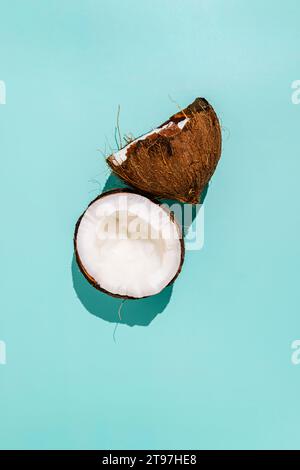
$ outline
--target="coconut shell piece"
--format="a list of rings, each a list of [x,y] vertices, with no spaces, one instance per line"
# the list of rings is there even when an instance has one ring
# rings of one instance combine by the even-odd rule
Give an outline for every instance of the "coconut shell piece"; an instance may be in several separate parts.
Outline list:
[[[157,197],[166,198],[194,204],[198,203],[201,194],[214,172],[221,154],[221,132],[219,120],[212,106],[203,98],[197,98],[193,103],[173,116],[157,128],[131,142],[117,152],[107,157],[107,163],[116,174],[128,184],[141,191]]]

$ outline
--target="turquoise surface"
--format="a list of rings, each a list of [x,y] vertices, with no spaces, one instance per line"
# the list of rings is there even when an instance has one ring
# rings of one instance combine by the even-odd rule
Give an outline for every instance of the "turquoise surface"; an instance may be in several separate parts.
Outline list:
[[[292,102],[292,83],[300,77],[300,5],[298,1],[168,0],[137,1],[65,0],[0,1],[0,78],[6,85],[6,104],[0,104],[1,209],[0,340],[6,344],[6,365],[0,364],[0,448],[14,449],[99,449],[170,448],[223,449],[300,448],[300,367],[291,362],[291,343],[300,337],[299,240],[299,174],[300,170],[299,139],[300,106]],[[114,333],[119,302],[96,292],[81,278],[73,259],[72,233],[78,216],[107,183],[109,173],[101,152],[113,139],[117,108],[121,104],[121,130],[138,135],[161,123],[177,109],[170,97],[184,107],[197,96],[205,96],[217,110],[223,126],[223,155],[205,199],[205,242],[202,250],[187,252],[184,268],[175,285],[156,298],[123,305],[123,322]]]

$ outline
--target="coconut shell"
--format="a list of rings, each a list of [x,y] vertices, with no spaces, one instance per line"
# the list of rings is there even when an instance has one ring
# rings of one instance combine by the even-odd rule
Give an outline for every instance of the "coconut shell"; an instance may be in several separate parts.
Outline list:
[[[77,264],[81,272],[87,280],[93,287],[102,292],[116,298],[136,300],[135,299],[147,298],[148,296],[138,298],[129,296],[124,296],[110,292],[105,289],[100,285],[97,282],[86,270],[80,258],[77,247],[77,235],[80,224],[83,217],[85,213],[85,211],[79,218],[76,224],[75,228],[73,241],[74,245],[74,250]],[[140,194],[128,188],[117,188],[103,193],[91,201],[87,208],[99,199],[112,194],[123,193],[127,193]],[[173,278],[162,290],[168,286],[174,283],[181,271],[183,265],[185,254],[185,246],[184,242],[183,237],[180,237],[181,255],[180,264],[176,273]],[[162,209],[166,211],[174,224],[176,224],[179,234],[181,231],[180,224],[177,222],[172,211],[168,212],[166,208],[162,206]],[[149,199],[154,203],[160,205],[158,201],[152,198]]]
[[[214,172],[221,154],[221,130],[219,120],[212,106],[203,98],[197,98],[191,105],[176,114],[157,128],[141,137],[127,144],[124,148],[108,157],[107,162],[113,171],[128,184],[141,191],[157,197],[171,199],[194,204],[198,203],[201,194]]]

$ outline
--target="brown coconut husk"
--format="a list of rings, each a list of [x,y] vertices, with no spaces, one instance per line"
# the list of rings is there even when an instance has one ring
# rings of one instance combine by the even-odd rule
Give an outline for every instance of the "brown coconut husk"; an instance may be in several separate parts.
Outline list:
[[[197,98],[191,105],[174,115],[167,121],[147,135],[133,141],[123,148],[122,152],[126,151],[126,160],[118,165],[117,157],[118,153],[114,153],[107,158],[107,163],[116,174],[128,184],[146,193],[161,198],[166,198],[194,204],[198,203],[201,194],[214,172],[221,154],[221,130],[219,120],[212,106],[203,98]],[[179,124],[186,122],[181,129]]]
[[[84,266],[80,258],[77,247],[77,235],[80,224],[83,217],[86,211],[84,211],[77,221],[75,228],[73,241],[74,245],[74,250],[77,264],[81,272],[90,284],[95,288],[100,291],[113,297],[122,299],[127,300],[133,300],[137,299],[146,298],[150,296],[138,297],[124,296],[110,292],[105,289],[100,285],[97,282],[87,271]],[[103,193],[90,202],[87,208],[100,198],[103,198],[109,195],[119,193],[129,193],[138,194],[140,193],[129,188],[117,188]],[[168,286],[174,283],[180,273],[181,272],[185,256],[185,246],[184,241],[182,236],[179,238],[181,247],[181,253],[180,264],[176,273],[172,279],[162,290]],[[161,208],[167,212],[172,222],[176,225],[178,232],[182,234],[180,226],[178,222],[175,218],[173,212],[168,212],[166,208],[163,206]],[[159,201],[155,199],[150,197],[149,199],[154,203],[160,205]]]

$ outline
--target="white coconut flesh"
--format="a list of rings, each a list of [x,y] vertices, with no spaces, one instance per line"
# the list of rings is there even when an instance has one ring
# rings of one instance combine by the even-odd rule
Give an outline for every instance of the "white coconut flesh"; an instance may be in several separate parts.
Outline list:
[[[182,262],[182,247],[180,229],[170,216],[168,211],[144,196],[128,192],[114,192],[100,197],[91,204],[81,218],[77,231],[75,243],[78,257],[86,274],[96,282],[98,286],[112,294],[127,297],[139,298],[153,295],[158,293],[173,280],[180,269]]]

